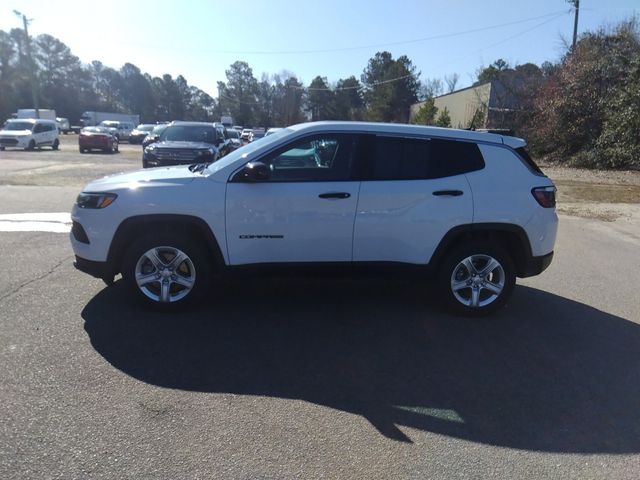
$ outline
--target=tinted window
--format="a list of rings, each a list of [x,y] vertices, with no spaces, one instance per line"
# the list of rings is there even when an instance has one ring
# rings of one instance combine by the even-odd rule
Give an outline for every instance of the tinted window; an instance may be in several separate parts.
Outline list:
[[[477,144],[470,142],[434,139],[431,142],[431,159],[429,173],[429,178],[438,178],[462,174],[478,170],[484,168],[484,160]]]
[[[333,134],[316,136],[298,141],[261,160],[271,168],[271,181],[338,181],[351,179],[351,173],[358,136]]]
[[[515,150],[519,155],[530,168],[536,173],[540,175],[544,175],[543,171],[540,168],[531,157],[526,148],[524,147],[520,147]]]
[[[213,144],[215,143],[215,131],[213,127],[205,126],[181,125],[174,125],[167,128],[164,131],[161,136],[161,140],[166,141],[176,141],[203,142]]]
[[[484,162],[478,147],[475,143],[435,139],[418,139],[383,137],[377,137],[370,151],[366,155],[370,160],[369,171],[367,177],[374,180],[409,180],[438,178],[456,175],[484,168]]]

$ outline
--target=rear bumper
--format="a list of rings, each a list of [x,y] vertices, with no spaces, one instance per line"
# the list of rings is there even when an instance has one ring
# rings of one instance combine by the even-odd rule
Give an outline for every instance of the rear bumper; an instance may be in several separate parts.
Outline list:
[[[100,262],[87,260],[81,257],[75,256],[75,260],[74,264],[73,264],[75,268],[96,278],[102,279],[109,278],[113,278],[113,273],[110,268],[107,262]]]
[[[553,251],[545,255],[534,257],[530,257],[523,266],[523,268],[518,272],[518,276],[522,278],[538,275],[548,268],[551,263],[553,258],[554,253]]]
[[[112,143],[107,140],[103,140],[105,141],[84,141],[79,143],[79,147],[82,148],[92,148],[103,149],[110,148]]]

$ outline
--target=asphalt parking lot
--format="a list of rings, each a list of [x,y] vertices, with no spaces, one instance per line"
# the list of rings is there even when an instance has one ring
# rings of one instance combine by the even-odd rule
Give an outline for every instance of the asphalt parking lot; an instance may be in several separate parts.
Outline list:
[[[137,478],[368,478],[576,478],[637,479],[640,466],[640,228],[638,224],[562,215],[554,262],[542,276],[519,281],[511,303],[494,317],[478,320],[450,317],[422,285],[405,279],[283,278],[233,278],[218,286],[204,306],[175,315],[148,312],[131,302],[119,284],[111,288],[73,268],[68,236],[46,226],[60,222],[34,215],[35,226],[16,231],[8,214],[67,213],[84,183],[97,176],[140,167],[141,146],[120,144],[120,154],[78,154],[76,136],[64,136],[61,151],[0,151],[0,267],[3,272],[0,288],[0,478]]]

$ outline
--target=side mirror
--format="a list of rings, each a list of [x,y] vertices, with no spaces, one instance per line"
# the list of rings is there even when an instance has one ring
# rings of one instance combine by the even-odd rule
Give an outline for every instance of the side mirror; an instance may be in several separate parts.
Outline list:
[[[251,182],[256,182],[268,180],[271,176],[271,172],[269,168],[265,163],[261,162],[248,162],[241,172],[241,177],[244,181]]]

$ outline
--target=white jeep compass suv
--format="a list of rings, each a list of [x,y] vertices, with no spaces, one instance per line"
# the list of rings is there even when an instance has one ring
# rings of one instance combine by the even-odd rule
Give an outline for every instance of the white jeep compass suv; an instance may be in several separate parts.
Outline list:
[[[347,122],[317,122],[292,126],[252,143],[211,164],[157,168],[115,175],[87,184],[73,208],[71,242],[76,256],[75,267],[110,283],[121,272],[125,285],[145,301],[165,308],[180,305],[200,296],[210,288],[213,274],[248,265],[340,264],[349,266],[396,265],[422,268],[454,310],[471,315],[488,313],[504,305],[513,290],[516,278],[540,274],[551,262],[557,229],[554,186],[529,157],[522,139],[480,132],[394,124]]]

